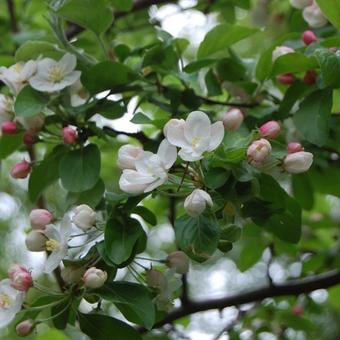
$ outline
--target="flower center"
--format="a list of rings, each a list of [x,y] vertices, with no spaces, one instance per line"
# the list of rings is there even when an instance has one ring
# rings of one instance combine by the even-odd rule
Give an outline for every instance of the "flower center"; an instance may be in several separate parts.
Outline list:
[[[12,301],[10,297],[6,294],[2,293],[4,294],[0,294],[0,308],[7,309],[12,305]]]
[[[46,250],[49,251],[58,251],[60,248],[60,243],[57,241],[53,239],[49,239],[45,244],[46,244]]]
[[[200,136],[195,136],[192,140],[192,146],[195,147],[199,144],[202,139],[202,137]]]
[[[14,65],[13,68],[16,73],[20,73],[21,72],[23,68],[22,64],[18,63]]]
[[[60,82],[64,77],[64,73],[60,66],[58,65],[55,65],[51,66],[48,73],[48,77],[51,82]]]

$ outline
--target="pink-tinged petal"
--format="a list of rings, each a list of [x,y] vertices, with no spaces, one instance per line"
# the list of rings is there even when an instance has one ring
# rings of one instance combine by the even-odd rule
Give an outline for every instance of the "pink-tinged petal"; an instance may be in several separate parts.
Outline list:
[[[190,144],[195,143],[197,139],[201,138],[205,138],[210,135],[210,129],[211,123],[209,118],[204,112],[198,111],[193,111],[188,115],[184,129],[184,135],[186,139],[187,140],[188,140]]]
[[[210,141],[208,151],[210,151],[214,150],[220,145],[223,140],[224,136],[224,127],[222,122],[220,121],[211,125],[211,130]]]
[[[163,163],[165,169],[170,169],[173,164],[175,163],[177,156],[177,151],[176,147],[172,145],[165,139],[164,139],[159,146],[157,154]]]
[[[189,147],[189,144],[184,135],[184,132],[185,120],[171,119],[164,127],[163,131],[165,136],[170,144],[171,144],[178,147]]]

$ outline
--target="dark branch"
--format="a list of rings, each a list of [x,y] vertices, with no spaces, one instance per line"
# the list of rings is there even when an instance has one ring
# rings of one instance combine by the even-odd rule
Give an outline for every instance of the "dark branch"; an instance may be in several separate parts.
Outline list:
[[[114,20],[124,17],[132,13],[146,9],[151,6],[154,5],[159,5],[167,3],[175,3],[178,1],[172,0],[137,0],[134,4],[131,10],[127,12],[123,11],[113,12]],[[71,24],[69,28],[66,33],[66,36],[69,40],[73,38],[78,34],[85,30],[81,27],[75,24]]]
[[[11,29],[13,33],[17,33],[19,31],[17,22],[16,18],[15,9],[14,5],[13,0],[7,0],[7,5],[10,18]]]
[[[260,301],[266,298],[293,295],[298,295],[308,293],[318,289],[325,289],[335,285],[340,284],[340,270],[335,270],[330,272],[301,279],[293,280],[283,284],[278,284],[274,286],[257,289],[249,292],[237,294],[232,296],[218,299],[212,299],[200,301],[192,301],[185,305],[172,311],[161,321],[155,324],[154,328],[158,328],[166,324],[170,323],[185,316],[212,309],[223,309],[230,306],[240,305]]]

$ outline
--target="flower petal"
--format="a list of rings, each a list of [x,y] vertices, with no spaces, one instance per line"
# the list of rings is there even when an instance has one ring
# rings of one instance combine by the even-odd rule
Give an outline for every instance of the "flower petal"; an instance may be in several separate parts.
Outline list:
[[[77,60],[74,54],[66,53],[58,62],[60,66],[63,70],[65,74],[71,73],[75,68],[76,66]]]
[[[147,187],[147,186],[155,180],[155,178],[149,175],[145,175],[141,173],[134,170],[127,169],[125,170],[124,170],[120,178],[119,182],[119,186],[121,190],[127,193],[134,194],[142,193]]]
[[[222,122],[220,121],[211,125],[211,129],[210,140],[208,151],[210,151],[214,150],[220,145],[223,140],[224,136],[224,127]]]
[[[175,163],[177,156],[177,151],[176,147],[172,145],[165,139],[160,143],[157,154],[163,163],[165,169],[170,169],[173,164]]]
[[[195,161],[199,160],[203,158],[202,154],[199,154],[194,151],[195,150],[185,149],[181,149],[178,153],[179,156],[185,161],[187,161],[192,162],[190,161]]]
[[[144,191],[146,193],[151,191],[165,183],[167,179],[167,177],[163,178],[160,178],[156,180],[148,186],[147,187]]]
[[[204,112],[198,111],[193,111],[188,115],[184,129],[184,135],[186,139],[187,140],[188,140],[190,144],[198,138],[206,138],[211,135],[210,134],[210,129],[211,123],[209,118]]]
[[[184,131],[185,121],[181,119],[182,120],[176,119],[171,119],[164,127],[163,131],[166,138],[169,142],[171,144],[178,147],[190,147],[190,145],[186,139],[184,135]]]

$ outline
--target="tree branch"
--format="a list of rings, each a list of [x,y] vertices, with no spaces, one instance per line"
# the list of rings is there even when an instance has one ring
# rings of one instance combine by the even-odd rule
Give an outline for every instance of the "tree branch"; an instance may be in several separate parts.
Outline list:
[[[11,28],[11,29],[13,33],[17,33],[19,31],[16,18],[14,5],[13,0],[7,0],[7,5],[10,18]]]
[[[177,1],[175,0],[137,0],[130,11],[118,11],[113,13],[114,19],[115,20],[126,16],[132,13],[143,10],[153,5],[158,5],[168,3],[177,3]],[[81,27],[75,24],[71,24],[69,28],[66,33],[66,36],[69,40],[73,38],[78,34],[85,30]]]
[[[318,289],[325,289],[335,285],[340,284],[340,270],[335,270],[323,274],[311,276],[306,278],[296,280],[292,280],[286,283],[257,289],[249,292],[237,294],[232,296],[218,299],[211,299],[200,301],[191,301],[187,304],[176,309],[171,312],[162,320],[154,325],[154,328],[158,328],[164,325],[172,322],[185,316],[212,309],[223,309],[230,306],[240,305],[260,301],[267,298],[291,295],[298,295],[308,293]],[[141,332],[145,332],[145,329],[141,329]]]

